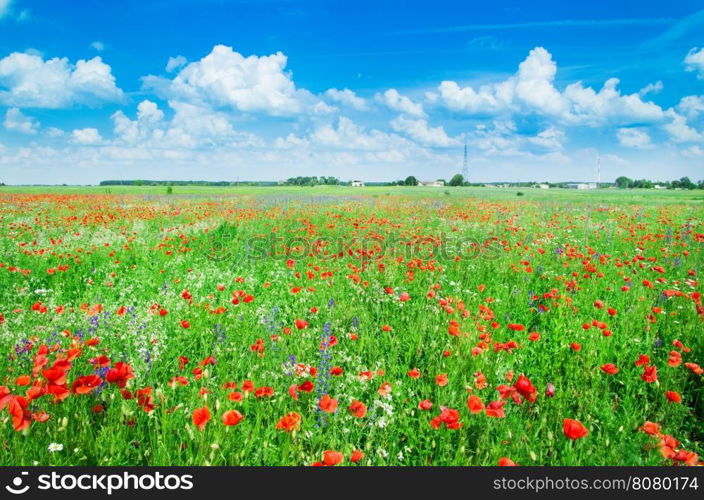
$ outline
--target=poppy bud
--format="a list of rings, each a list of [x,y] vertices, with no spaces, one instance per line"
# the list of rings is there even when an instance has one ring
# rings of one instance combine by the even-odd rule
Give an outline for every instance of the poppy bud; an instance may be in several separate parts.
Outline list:
[[[555,393],[555,388],[553,384],[552,383],[548,383],[545,392],[545,396],[548,397],[554,397]]]

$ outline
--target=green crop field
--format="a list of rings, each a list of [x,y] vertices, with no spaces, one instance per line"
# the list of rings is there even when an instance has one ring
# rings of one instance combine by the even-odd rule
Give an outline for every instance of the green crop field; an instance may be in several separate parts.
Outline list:
[[[171,195],[163,187],[0,187],[0,465],[302,465],[339,463],[362,465],[700,465],[704,407],[701,275],[704,271],[704,195],[699,191],[380,187],[174,187]]]

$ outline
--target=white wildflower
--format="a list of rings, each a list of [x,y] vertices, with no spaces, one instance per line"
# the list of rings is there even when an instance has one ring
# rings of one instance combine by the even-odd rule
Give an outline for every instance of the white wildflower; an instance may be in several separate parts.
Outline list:
[[[63,444],[59,443],[52,443],[54,442],[50,443],[48,447],[48,451],[53,453],[54,452],[62,451],[63,449]]]

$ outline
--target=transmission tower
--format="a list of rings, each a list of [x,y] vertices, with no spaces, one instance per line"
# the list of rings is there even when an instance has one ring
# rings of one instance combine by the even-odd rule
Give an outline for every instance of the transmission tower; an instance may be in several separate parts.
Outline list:
[[[596,186],[597,190],[599,188],[601,173],[601,159],[599,154],[597,157],[596,182]]]
[[[462,174],[465,182],[469,182],[469,171],[468,160],[467,143],[465,138],[464,148],[463,165]]]

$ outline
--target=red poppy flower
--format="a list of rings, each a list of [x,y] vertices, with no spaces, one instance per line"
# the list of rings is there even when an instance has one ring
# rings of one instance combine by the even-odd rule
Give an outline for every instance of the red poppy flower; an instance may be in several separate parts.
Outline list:
[[[290,433],[291,432],[296,431],[300,428],[301,420],[301,416],[295,412],[291,412],[282,417],[276,425],[276,429],[283,430]]]
[[[674,367],[679,366],[682,362],[682,356],[680,352],[676,351],[672,350],[674,351],[670,351],[668,359],[668,365],[672,367]]]
[[[242,414],[236,410],[229,410],[224,413],[222,417],[223,424],[227,426],[235,426],[239,424],[244,418]]]
[[[337,400],[333,399],[329,395],[325,394],[320,398],[319,403],[319,408],[323,411],[329,413],[333,413],[337,410],[338,404]]]
[[[468,408],[472,414],[477,414],[484,410],[484,405],[480,398],[475,395],[471,395],[468,399],[467,404]]]
[[[485,409],[485,413],[488,417],[501,418],[505,418],[505,412],[504,408],[505,402],[504,400],[499,400],[488,403]]]
[[[93,375],[83,376],[75,380],[71,387],[71,391],[75,394],[88,394],[96,388],[103,382],[102,378],[94,374]]]
[[[649,355],[641,354],[638,359],[635,363],[635,366],[646,366],[650,364],[650,359]]]
[[[193,412],[192,416],[192,420],[193,424],[197,427],[199,431],[202,431],[211,418],[211,414],[207,406],[203,406],[202,408],[196,408]]]
[[[439,422],[444,424],[449,429],[456,430],[463,426],[459,421],[460,415],[458,411],[454,409],[449,408],[441,407],[441,411],[440,415],[436,418]]]
[[[618,373],[620,371],[619,370],[615,364],[611,363],[607,363],[603,365],[600,368],[603,372],[610,375],[614,375]]]
[[[124,388],[126,384],[129,380],[135,378],[131,367],[129,364],[122,362],[117,362],[112,369],[108,370],[105,377],[108,383],[114,384],[119,388]]]
[[[644,368],[644,371],[641,377],[645,382],[650,383],[657,381],[657,367],[654,365],[649,365]]]
[[[314,388],[314,384],[312,381],[308,380],[303,383],[303,384],[299,385],[297,389],[302,392],[308,393],[312,392]]]
[[[689,362],[685,363],[685,367],[692,371],[694,373],[698,375],[700,375],[704,373],[704,368],[703,368],[699,365],[697,363]]]
[[[323,462],[325,466],[334,466],[340,464],[344,459],[343,454],[337,451],[331,450],[325,450],[324,455]]]
[[[270,387],[264,386],[266,387],[260,387],[256,389],[255,394],[254,392],[255,396],[256,397],[260,399],[266,397],[273,397],[274,393],[274,389]]]
[[[367,412],[367,408],[365,404],[357,400],[353,400],[349,407],[349,410],[355,417],[360,418],[364,418]]]
[[[667,399],[671,402],[677,403],[681,403],[681,397],[679,393],[674,391],[666,391],[665,395]]]
[[[31,415],[28,409],[29,402],[23,396],[10,396],[7,406],[7,411],[12,417],[14,430],[20,432],[26,430],[31,425]]]
[[[418,408],[422,410],[428,410],[432,409],[433,404],[429,399],[425,399],[419,403]]]
[[[532,403],[537,399],[537,390],[530,381],[525,375],[521,374],[518,378],[516,382],[513,387],[519,393],[527,400]]]
[[[588,435],[588,429],[578,421],[573,419],[565,418],[563,421],[563,431],[564,435],[570,439],[574,440],[582,438]]]
[[[648,434],[653,436],[661,434],[660,433],[660,426],[656,423],[648,421],[646,421],[641,428],[642,430]]]

